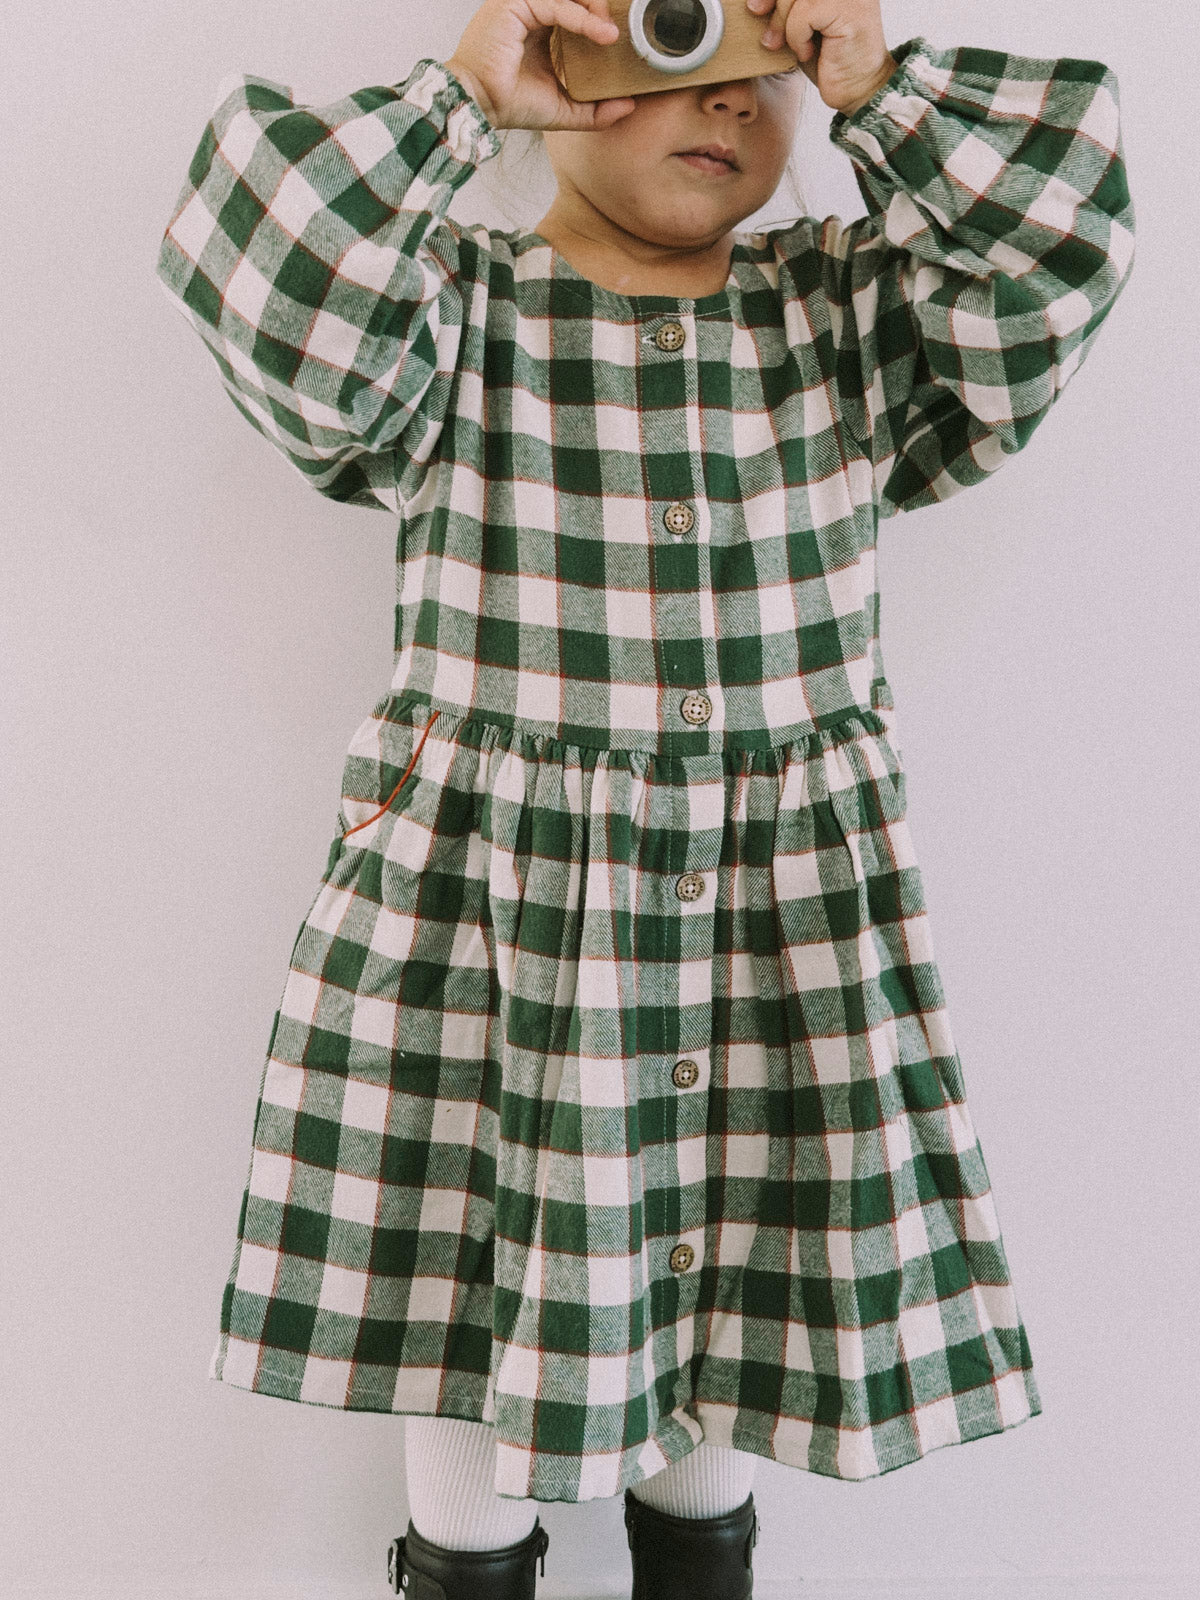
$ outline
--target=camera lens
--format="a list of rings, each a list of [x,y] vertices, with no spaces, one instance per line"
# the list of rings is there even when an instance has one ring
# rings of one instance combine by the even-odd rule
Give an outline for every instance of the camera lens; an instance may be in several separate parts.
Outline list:
[[[688,54],[697,48],[704,37],[707,21],[704,8],[697,0],[650,0],[645,12],[644,26],[647,37],[656,49],[669,56],[680,56]]]
[[[722,0],[632,0],[628,16],[630,41],[636,53],[652,67],[663,73],[681,75],[704,65],[719,49],[724,31],[724,12]]]

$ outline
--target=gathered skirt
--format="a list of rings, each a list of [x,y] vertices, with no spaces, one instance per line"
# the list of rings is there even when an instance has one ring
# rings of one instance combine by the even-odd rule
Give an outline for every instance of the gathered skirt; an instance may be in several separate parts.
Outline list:
[[[328,864],[295,941],[264,1064],[247,1179],[210,1376],[241,1389],[346,1410],[452,1416],[495,1425],[499,1494],[569,1502],[615,1495],[709,1440],[839,1479],[861,1480],[1026,1420],[1041,1408],[982,1151],[973,1126],[934,954],[890,708],[860,708],[800,739],[687,756],[577,744],[389,691],[352,737]]]

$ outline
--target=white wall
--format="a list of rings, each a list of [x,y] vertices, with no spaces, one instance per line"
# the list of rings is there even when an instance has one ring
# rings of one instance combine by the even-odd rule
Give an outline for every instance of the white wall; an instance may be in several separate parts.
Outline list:
[[[390,678],[394,527],[385,515],[324,502],[236,415],[201,344],[165,302],[153,274],[159,241],[222,74],[239,68],[290,83],[310,102],[405,76],[420,55],[449,56],[471,4],[129,0],[20,10],[5,28],[4,615],[3,1226],[0,1588],[32,1599],[383,1596],[386,1542],[407,1524],[400,1417],[339,1413],[230,1390],[205,1376],[236,1224],[261,1059],[295,931],[325,860],[346,740]],[[1101,58],[1118,71],[1138,234],[1135,274],[1090,358],[1028,448],[985,485],[882,529],[883,649],[897,696],[910,806],[948,999],[1044,1399],[1041,1418],[866,1483],[845,1484],[760,1461],[757,1593],[986,1597],[1178,1595],[1194,1555],[1197,1416],[1196,778],[1197,160],[1194,9],[1174,0],[1153,14],[1116,3],[884,3],[886,37]],[[544,1508],[553,1543],[540,1595],[584,1595],[596,1570],[620,1594],[629,1574],[619,1500]],[[864,208],[814,89],[800,137],[809,211],[852,218]],[[502,226],[479,176],[455,197],[452,215]]]

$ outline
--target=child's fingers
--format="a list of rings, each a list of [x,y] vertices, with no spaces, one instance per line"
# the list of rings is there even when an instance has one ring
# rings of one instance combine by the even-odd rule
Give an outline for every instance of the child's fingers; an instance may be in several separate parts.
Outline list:
[[[747,0],[748,7],[757,15],[764,16],[770,13],[768,24],[761,38],[765,47],[773,49],[779,47],[786,41],[798,58],[805,59],[809,51],[814,30],[805,20],[802,12],[797,14],[789,30],[789,17],[796,0]]]
[[[608,11],[608,0],[544,0],[527,0],[538,20],[583,34],[602,44],[612,44],[620,34]],[[546,126],[590,132],[608,126],[634,111],[636,103],[631,97],[610,98],[597,101],[573,101],[559,85],[559,111],[555,121]]]
[[[619,36],[619,30],[609,15],[607,0],[526,0],[538,21],[548,26],[558,26],[577,33],[585,34],[600,44],[611,44]]]

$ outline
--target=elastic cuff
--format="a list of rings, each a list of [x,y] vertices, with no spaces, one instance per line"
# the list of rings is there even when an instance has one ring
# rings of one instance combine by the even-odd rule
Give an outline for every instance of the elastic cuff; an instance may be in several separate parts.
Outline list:
[[[470,120],[470,131],[473,136],[474,149],[471,158],[460,155],[460,159],[472,159],[477,162],[498,153],[501,148],[498,132],[491,124],[482,108],[463,83],[445,63],[430,58],[426,64],[435,70],[433,76],[438,82],[438,91],[446,100],[450,113],[465,107],[465,114]],[[465,140],[465,129],[454,139],[455,153],[459,154],[460,141]]]
[[[928,55],[929,47],[924,37],[917,36],[892,49],[890,53],[897,64],[897,70],[876,91],[872,96],[849,115],[839,111],[835,112],[830,124],[830,136],[834,138],[847,124],[870,123],[873,118],[886,116],[881,109],[884,99],[892,93],[915,93],[925,98],[929,97],[928,87],[911,70],[908,59],[915,55]]]

